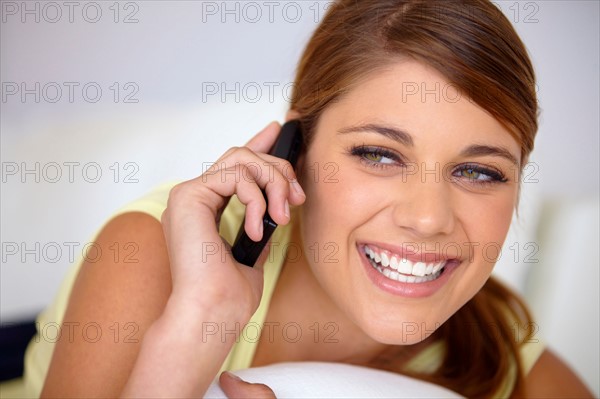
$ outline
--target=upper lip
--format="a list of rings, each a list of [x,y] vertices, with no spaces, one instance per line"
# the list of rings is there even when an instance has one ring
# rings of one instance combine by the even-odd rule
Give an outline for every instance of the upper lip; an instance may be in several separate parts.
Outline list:
[[[454,259],[458,259],[458,257],[444,252],[423,252],[415,251],[414,247],[417,246],[417,243],[401,246],[378,242],[368,242],[364,241],[359,243],[360,247],[368,246],[372,249],[376,250],[378,249],[387,251],[393,256],[397,256],[408,260],[412,262],[435,263]],[[426,247],[428,246],[424,243],[418,247]],[[455,248],[454,246],[450,246],[448,252]]]

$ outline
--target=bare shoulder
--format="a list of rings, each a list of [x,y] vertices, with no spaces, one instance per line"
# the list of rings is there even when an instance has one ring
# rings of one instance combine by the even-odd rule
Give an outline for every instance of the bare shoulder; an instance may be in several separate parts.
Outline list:
[[[99,305],[107,303],[113,304],[118,297],[121,301],[117,309],[139,309],[148,311],[164,303],[170,292],[171,284],[167,250],[161,223],[150,215],[140,212],[128,212],[111,219],[101,231],[94,242],[101,255],[83,262],[72,292],[68,310],[75,307],[81,307],[77,300],[82,295],[93,300],[93,307],[85,310],[92,311]]]
[[[77,397],[93,396],[116,397],[126,381],[139,351],[142,337],[149,326],[162,312],[171,291],[171,277],[167,251],[161,223],[150,215],[139,212],[130,212],[116,216],[104,226],[94,241],[94,248],[83,261],[72,289],[62,325],[64,333],[56,343],[53,356],[42,393],[44,397]]]
[[[593,398],[592,394],[578,376],[555,354],[546,348],[526,378],[526,397],[537,398]]]

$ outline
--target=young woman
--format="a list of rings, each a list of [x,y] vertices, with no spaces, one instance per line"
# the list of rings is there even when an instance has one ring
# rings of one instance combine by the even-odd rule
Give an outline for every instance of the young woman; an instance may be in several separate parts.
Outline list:
[[[92,345],[78,335],[62,337],[52,349],[31,349],[31,361],[53,354],[42,392],[43,397],[201,396],[220,370],[306,360],[340,362],[393,371],[437,383],[468,397],[545,396],[583,397],[591,395],[573,373],[549,351],[531,341],[532,319],[520,298],[489,276],[496,260],[491,249],[501,247],[518,203],[520,174],[533,147],[538,115],[534,72],[524,46],[506,18],[487,0],[441,1],[338,1],[332,4],[300,59],[288,119],[300,119],[305,147],[295,172],[284,162],[267,154],[281,127],[272,122],[244,146],[229,149],[203,176],[158,191],[151,199],[127,208],[103,227],[95,242],[102,246],[117,242],[136,242],[138,263],[126,264],[107,258],[93,264],[84,263],[50,316],[64,323],[96,323],[102,326],[131,326],[137,340],[100,339]],[[280,226],[254,269],[234,261],[225,242],[232,242],[245,211],[245,229],[255,241],[262,237],[261,222],[266,206],[260,188],[268,193],[268,212]],[[235,397],[270,395],[267,386],[247,384],[223,373],[220,383],[227,394]],[[304,334],[292,338],[272,328],[291,325]],[[250,326],[262,333],[251,335]]]

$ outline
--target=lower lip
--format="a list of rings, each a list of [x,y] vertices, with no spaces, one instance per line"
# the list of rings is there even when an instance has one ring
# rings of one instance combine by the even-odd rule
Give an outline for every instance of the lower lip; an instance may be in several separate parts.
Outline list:
[[[432,295],[438,291],[449,279],[455,269],[459,266],[460,262],[456,260],[451,260],[447,262],[441,275],[435,280],[419,283],[405,283],[395,280],[389,279],[373,267],[371,263],[367,258],[362,247],[357,247],[358,252],[365,270],[369,278],[377,287],[386,292],[399,296],[417,298],[427,297]]]

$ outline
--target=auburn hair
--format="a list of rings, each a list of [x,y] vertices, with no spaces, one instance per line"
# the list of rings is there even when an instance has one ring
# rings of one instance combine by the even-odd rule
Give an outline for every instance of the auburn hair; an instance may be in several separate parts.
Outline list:
[[[368,77],[404,57],[409,57],[436,69],[458,90],[497,119],[520,145],[522,162],[532,152],[537,129],[538,105],[536,95],[534,70],[524,46],[511,24],[498,8],[486,0],[338,0],[331,4],[324,18],[309,41],[298,64],[290,107],[299,113],[304,135],[305,148],[309,148],[319,118],[329,104],[339,100],[355,86]],[[507,380],[514,380],[512,395],[522,393],[524,377],[518,349],[532,334],[532,319],[523,301],[514,293],[491,277],[479,292],[433,334],[432,339],[444,341],[446,349],[441,366],[432,374],[417,376],[447,387],[468,397],[493,396]],[[515,321],[526,329],[523,339],[515,340]],[[478,334],[463,334],[467,325],[478,325]]]

